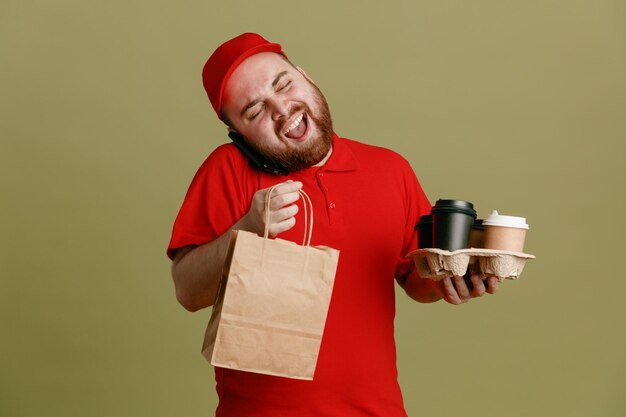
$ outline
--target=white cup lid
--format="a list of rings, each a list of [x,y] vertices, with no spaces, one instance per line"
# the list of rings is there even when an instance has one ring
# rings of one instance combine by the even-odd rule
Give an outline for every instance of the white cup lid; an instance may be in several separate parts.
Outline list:
[[[516,228],[525,229],[529,229],[529,225],[526,223],[526,219],[523,217],[510,216],[504,215],[500,215],[497,210],[493,210],[491,214],[483,221],[483,226],[496,226]]]

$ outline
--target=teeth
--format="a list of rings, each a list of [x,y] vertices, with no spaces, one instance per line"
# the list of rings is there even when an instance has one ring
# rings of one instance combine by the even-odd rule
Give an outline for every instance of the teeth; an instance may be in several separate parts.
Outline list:
[[[303,119],[304,113],[303,113],[294,121],[284,133],[285,134],[289,133],[292,129],[296,128],[302,121]]]

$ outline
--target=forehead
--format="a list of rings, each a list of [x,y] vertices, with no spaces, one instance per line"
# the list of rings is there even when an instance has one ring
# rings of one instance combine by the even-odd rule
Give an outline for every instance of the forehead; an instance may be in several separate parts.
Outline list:
[[[222,108],[226,109],[235,105],[252,100],[262,93],[266,88],[271,88],[271,84],[277,74],[283,71],[294,72],[296,71],[289,63],[278,54],[271,52],[263,52],[252,56],[243,61],[235,70],[227,82],[224,89]]]

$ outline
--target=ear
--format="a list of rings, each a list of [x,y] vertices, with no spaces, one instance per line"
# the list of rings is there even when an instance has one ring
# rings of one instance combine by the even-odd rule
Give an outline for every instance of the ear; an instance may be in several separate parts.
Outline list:
[[[315,83],[301,67],[297,66],[296,65],[296,69],[309,81],[314,84],[316,84]]]

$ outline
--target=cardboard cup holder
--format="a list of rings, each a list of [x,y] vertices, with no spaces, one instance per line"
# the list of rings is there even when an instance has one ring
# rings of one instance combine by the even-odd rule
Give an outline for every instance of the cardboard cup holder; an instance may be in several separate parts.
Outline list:
[[[413,251],[405,256],[412,259],[421,277],[436,280],[440,280],[446,277],[463,276],[467,273],[479,275],[483,278],[494,276],[501,282],[505,279],[515,279],[519,278],[528,259],[535,259],[534,255],[518,252],[489,249],[460,249],[453,252],[435,248],[427,248]]]

